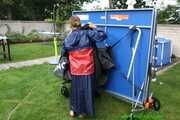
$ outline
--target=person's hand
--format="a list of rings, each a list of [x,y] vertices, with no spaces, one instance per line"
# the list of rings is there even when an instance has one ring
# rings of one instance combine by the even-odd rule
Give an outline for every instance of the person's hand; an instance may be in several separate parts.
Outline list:
[[[93,29],[97,27],[92,23],[87,23],[89,24],[89,28],[92,28]]]

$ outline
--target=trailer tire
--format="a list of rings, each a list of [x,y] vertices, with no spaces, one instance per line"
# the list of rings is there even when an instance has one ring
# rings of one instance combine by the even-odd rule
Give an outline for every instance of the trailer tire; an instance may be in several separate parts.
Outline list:
[[[62,86],[60,89],[60,91],[61,95],[62,95],[67,98],[68,98],[70,93],[69,92],[68,88],[66,86]]]
[[[161,106],[160,102],[156,97],[152,97],[153,101],[153,108],[155,111],[159,111]]]

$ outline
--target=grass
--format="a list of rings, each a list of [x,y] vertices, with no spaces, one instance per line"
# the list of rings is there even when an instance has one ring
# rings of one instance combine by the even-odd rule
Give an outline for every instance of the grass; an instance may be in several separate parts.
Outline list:
[[[19,44],[13,44],[9,47],[11,47],[11,51],[12,61],[10,61],[4,60],[2,54],[0,57],[0,64],[2,63],[13,62],[20,61],[29,60],[33,59],[46,57],[51,56],[55,55],[54,54],[54,50],[53,43],[51,42],[47,43],[35,43]]]
[[[8,120],[8,115],[11,120],[71,120],[68,115],[69,105],[68,107],[69,102],[67,98],[65,98],[59,94],[59,87],[62,81],[54,76],[52,72],[53,66],[45,64],[46,65],[37,65],[29,67],[18,69],[12,69],[4,71],[0,71],[0,120]],[[142,112],[136,115],[143,120],[178,120],[180,117],[180,108],[179,110],[180,102],[180,95],[179,91],[180,81],[180,63],[167,72],[157,78],[160,81],[164,83],[160,86],[158,82],[152,83],[152,89],[156,97],[160,99],[162,106],[160,112],[152,112],[148,111]],[[99,97],[95,100],[96,112],[96,118],[89,118],[86,120],[125,120],[131,108],[131,105],[127,103],[113,97],[106,93],[104,93]]]
[[[161,112],[165,114],[165,119],[168,120],[179,120],[180,118],[180,91],[179,93],[180,87],[180,63],[173,68],[168,71],[162,75],[158,77],[158,80],[164,84],[160,85],[159,83],[153,83],[153,89],[155,96],[157,96],[161,101],[162,107]]]

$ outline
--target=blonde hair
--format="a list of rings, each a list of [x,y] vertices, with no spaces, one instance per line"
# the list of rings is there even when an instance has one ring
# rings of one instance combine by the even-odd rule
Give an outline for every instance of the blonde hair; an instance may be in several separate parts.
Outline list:
[[[81,22],[79,17],[77,16],[71,16],[69,20],[69,21],[71,28],[77,28],[81,27]]]

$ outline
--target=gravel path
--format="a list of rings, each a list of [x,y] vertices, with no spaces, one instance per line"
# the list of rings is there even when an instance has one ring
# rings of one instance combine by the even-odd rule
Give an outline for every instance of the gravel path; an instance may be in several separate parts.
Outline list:
[[[55,59],[54,55],[53,57],[40,58],[40,59],[29,60],[25,61],[12,63],[0,64],[0,70],[6,70],[12,68],[20,68],[25,66],[29,66],[41,64],[48,63],[53,59]],[[169,66],[168,66],[161,70],[157,72],[157,75],[159,75],[163,73],[177,64],[179,64],[180,62],[180,60],[177,61],[177,62]]]
[[[45,57],[47,58],[42,58],[38,59],[30,60],[20,62],[8,63],[4,64],[0,64],[0,70],[6,70],[12,68],[19,68],[27,66],[37,65],[40,64],[49,63],[50,61],[51,60],[56,58],[54,57]]]
[[[173,63],[173,64],[168,66],[157,72],[157,75],[161,75],[162,74],[171,68],[178,64],[180,64],[180,60],[176,61],[178,62]]]

